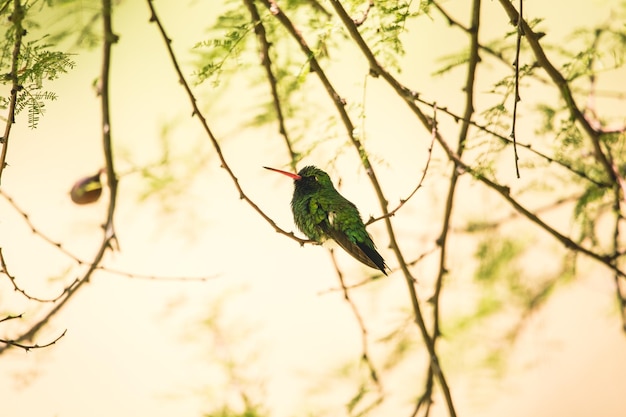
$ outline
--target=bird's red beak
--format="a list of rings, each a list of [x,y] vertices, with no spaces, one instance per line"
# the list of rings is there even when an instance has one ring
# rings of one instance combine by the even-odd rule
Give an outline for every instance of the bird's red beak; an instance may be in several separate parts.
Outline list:
[[[265,167],[265,165],[263,168],[280,173],[289,177],[295,180],[300,180],[302,177],[300,175],[293,173],[277,169],[269,167]]]

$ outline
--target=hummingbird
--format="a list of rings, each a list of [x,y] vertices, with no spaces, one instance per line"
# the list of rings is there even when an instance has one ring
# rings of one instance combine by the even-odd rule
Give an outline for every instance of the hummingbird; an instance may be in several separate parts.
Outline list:
[[[268,167],[263,168],[286,175],[294,180],[294,192],[291,202],[291,206],[296,226],[310,239],[320,243],[330,239],[334,240],[347,252],[356,259],[366,265],[379,270],[386,275],[388,268],[384,260],[376,249],[375,245],[367,231],[358,210],[354,204],[342,196],[335,188],[328,174],[315,166],[305,166],[297,174]]]

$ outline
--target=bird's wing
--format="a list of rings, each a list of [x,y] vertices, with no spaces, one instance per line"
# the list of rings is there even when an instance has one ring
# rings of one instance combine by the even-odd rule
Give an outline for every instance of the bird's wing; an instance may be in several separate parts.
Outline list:
[[[327,233],[334,240],[347,252],[356,259],[366,265],[375,269],[378,269],[387,275],[386,271],[387,267],[382,257],[373,246],[371,247],[364,243],[360,242],[354,242],[344,233],[332,228],[330,228]]]
[[[387,267],[382,257],[377,251],[374,244],[366,230],[365,227],[355,206],[347,200],[344,201],[348,206],[341,207],[343,215],[338,214],[340,208],[336,207],[326,207],[327,212],[326,221],[321,224],[327,234],[340,245],[343,249],[360,262],[373,268],[381,270],[386,275]],[[346,210],[350,211],[349,215],[345,216]]]

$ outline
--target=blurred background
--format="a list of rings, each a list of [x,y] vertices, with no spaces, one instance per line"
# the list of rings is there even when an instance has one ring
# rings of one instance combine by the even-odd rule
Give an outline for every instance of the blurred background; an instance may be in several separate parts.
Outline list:
[[[626,368],[623,305],[623,191],[594,155],[594,141],[571,112],[562,94],[522,36],[517,131],[520,179],[509,138],[513,117],[516,31],[500,2],[342,2],[383,68],[418,95],[417,105],[437,123],[437,132],[456,153],[463,136],[463,159],[472,171],[458,169],[458,187],[450,192],[455,170],[449,154],[383,78],[369,75],[370,66],[330,1],[112,2],[113,32],[120,38],[112,47],[109,87],[113,156],[119,184],[114,212],[115,239],[91,274],[88,268],[102,244],[110,194],[104,173],[102,197],[90,204],[76,205],[68,194],[73,184],[105,167],[102,142],[102,3],[95,1],[31,2],[26,7],[23,68],[45,65],[43,51],[60,51],[73,64],[48,79],[42,69],[43,89],[57,95],[33,110],[26,100],[10,132],[0,198],[0,318],[23,315],[0,323],[0,398],[4,414],[14,416],[372,416],[451,415],[435,377],[432,408],[415,408],[428,386],[429,353],[417,326],[408,282],[413,282],[431,338],[437,310],[437,354],[458,415],[490,416],[623,416]],[[624,135],[624,1],[596,0],[580,3],[523,1],[524,13],[550,60],[566,80],[583,115],[600,134],[602,150],[622,174]],[[285,234],[296,231],[291,212],[292,180],[263,169],[265,165],[291,171],[313,163],[328,172],[340,192],[357,206],[365,222],[383,214],[367,168],[349,136],[360,140],[392,211],[393,240],[383,219],[367,227],[392,272],[385,278],[331,245],[302,245]],[[278,18],[276,4],[304,37],[355,123],[349,133],[301,48]],[[149,7],[151,2],[170,40],[172,49],[227,163],[247,199],[238,190],[192,108]],[[248,5],[255,4],[266,33],[288,137],[282,136]],[[472,93],[474,124],[461,136],[468,95],[471,41],[467,31],[475,8],[480,6],[479,55]],[[580,246],[568,248],[479,177],[509,189],[510,196],[551,228]],[[4,20],[2,72],[10,75],[14,17]],[[7,121],[11,82],[3,83],[3,126]],[[32,347],[53,341],[68,331],[49,347],[23,349],[6,341]],[[6,2],[1,13],[11,15],[17,2]],[[411,275],[402,271],[394,240]],[[608,257],[605,263],[575,248]],[[447,212],[449,193],[453,193],[454,211]],[[30,338],[19,338],[41,324]]]

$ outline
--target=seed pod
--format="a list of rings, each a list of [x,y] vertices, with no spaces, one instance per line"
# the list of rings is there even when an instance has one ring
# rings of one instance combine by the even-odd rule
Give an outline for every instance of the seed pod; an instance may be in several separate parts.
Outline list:
[[[100,178],[101,172],[99,172],[95,175],[83,178],[77,181],[73,186],[70,192],[70,195],[73,202],[77,204],[89,204],[97,201],[100,197],[102,193],[102,184]]]

